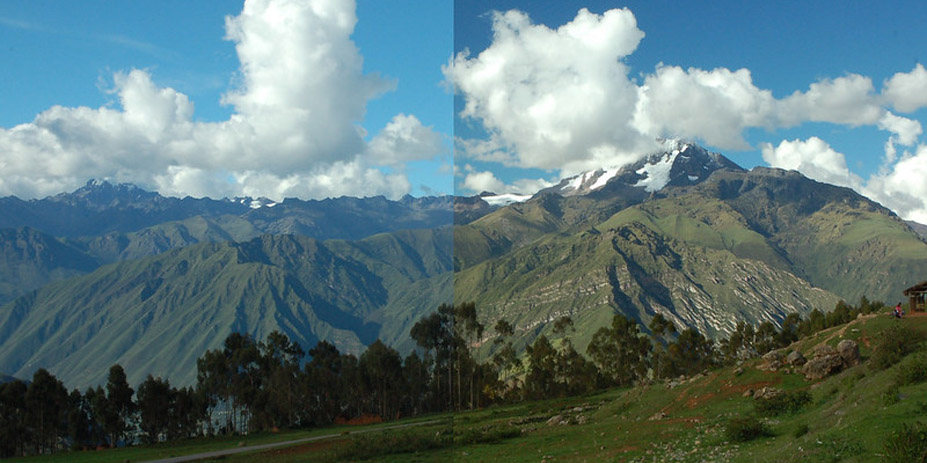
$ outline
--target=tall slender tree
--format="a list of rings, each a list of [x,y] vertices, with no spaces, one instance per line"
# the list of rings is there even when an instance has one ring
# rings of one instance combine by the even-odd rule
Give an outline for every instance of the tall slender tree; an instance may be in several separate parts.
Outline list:
[[[106,388],[106,409],[104,417],[104,428],[110,439],[110,444],[116,446],[120,442],[124,442],[128,433],[134,425],[134,416],[136,409],[136,405],[133,400],[134,390],[129,386],[124,369],[120,364],[114,364],[109,371]]]

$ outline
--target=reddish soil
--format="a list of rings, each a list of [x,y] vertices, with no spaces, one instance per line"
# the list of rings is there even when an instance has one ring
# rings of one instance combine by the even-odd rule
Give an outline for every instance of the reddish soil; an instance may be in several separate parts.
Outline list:
[[[685,405],[690,409],[694,409],[694,408],[698,407],[712,398],[717,394],[708,392],[710,393],[705,393],[700,395],[694,396],[688,400],[687,400]]]

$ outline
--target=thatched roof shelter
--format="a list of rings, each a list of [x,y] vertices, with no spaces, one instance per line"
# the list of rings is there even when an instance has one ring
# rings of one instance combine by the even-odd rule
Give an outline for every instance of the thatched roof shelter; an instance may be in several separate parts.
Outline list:
[[[923,281],[903,291],[903,295],[909,298],[909,310],[914,311],[925,311],[927,308],[927,281]]]

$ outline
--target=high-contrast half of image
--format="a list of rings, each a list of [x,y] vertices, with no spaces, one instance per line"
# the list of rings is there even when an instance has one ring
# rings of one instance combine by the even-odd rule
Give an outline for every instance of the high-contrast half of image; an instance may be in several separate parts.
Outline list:
[[[927,102],[927,4],[903,1],[888,4],[601,1],[232,0],[155,2],[0,2],[0,458],[11,461],[524,462],[810,462],[927,461]]]

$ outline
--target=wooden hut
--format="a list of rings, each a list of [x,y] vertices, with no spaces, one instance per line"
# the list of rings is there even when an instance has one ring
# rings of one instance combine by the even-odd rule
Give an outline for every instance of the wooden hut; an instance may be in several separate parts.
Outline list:
[[[927,281],[923,281],[903,291],[903,295],[909,298],[909,311],[925,311],[927,308]]]

